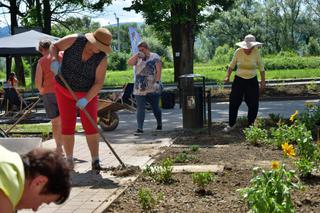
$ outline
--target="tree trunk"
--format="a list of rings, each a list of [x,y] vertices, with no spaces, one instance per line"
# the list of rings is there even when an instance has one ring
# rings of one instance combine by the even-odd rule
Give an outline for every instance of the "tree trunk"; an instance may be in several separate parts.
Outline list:
[[[195,32],[194,34],[195,29],[194,20],[193,20],[183,23],[173,23],[171,26],[171,42],[173,51],[174,67],[174,81],[178,83],[178,76],[185,74],[193,74],[193,54],[194,50]],[[171,11],[172,14],[181,14],[185,13],[192,14],[195,12],[193,7],[186,8],[185,5],[179,4],[175,4]]]
[[[36,0],[36,11],[37,15],[36,13],[37,21],[37,25],[43,29],[43,24],[41,12],[41,7],[40,0]]]
[[[181,63],[180,65],[181,58],[182,42],[180,38],[181,32],[182,34],[181,26],[178,24],[174,25],[172,25],[171,38],[172,36],[171,43],[173,52],[174,70],[174,82],[176,82],[178,81],[178,77],[180,76],[182,72],[180,71]]]
[[[17,16],[19,12],[19,9],[17,5],[17,1],[15,0],[10,0],[10,10],[11,28],[11,34],[13,35],[15,34],[14,29],[14,28],[18,26]],[[16,68],[15,72],[19,81],[19,85],[25,86],[25,80],[24,69],[22,61],[22,59],[20,56],[16,56],[15,59],[15,68]],[[8,75],[7,78],[8,80]]]
[[[43,0],[43,19],[44,23],[43,32],[47,34],[51,34],[51,20],[52,14],[50,6],[50,1],[48,0]]]

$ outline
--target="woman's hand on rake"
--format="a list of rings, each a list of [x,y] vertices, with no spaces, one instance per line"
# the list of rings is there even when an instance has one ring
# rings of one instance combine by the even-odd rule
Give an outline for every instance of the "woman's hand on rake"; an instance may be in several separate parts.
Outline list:
[[[76,104],[77,107],[82,110],[85,108],[88,103],[88,100],[86,98],[82,98],[78,100]]]

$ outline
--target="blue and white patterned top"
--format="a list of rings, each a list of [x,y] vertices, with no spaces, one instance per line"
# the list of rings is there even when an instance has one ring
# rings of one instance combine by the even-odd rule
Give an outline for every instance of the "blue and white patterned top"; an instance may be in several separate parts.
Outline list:
[[[149,93],[160,92],[155,85],[156,81],[155,79],[156,75],[156,64],[161,63],[160,57],[158,54],[154,53],[151,52],[149,58],[145,59],[143,59],[139,58],[137,64],[136,63],[135,76],[135,81],[133,94],[136,95],[145,95]]]

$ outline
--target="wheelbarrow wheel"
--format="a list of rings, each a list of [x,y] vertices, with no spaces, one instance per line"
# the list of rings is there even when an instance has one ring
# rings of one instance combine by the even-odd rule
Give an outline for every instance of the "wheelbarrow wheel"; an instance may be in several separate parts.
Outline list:
[[[99,118],[99,124],[102,130],[107,131],[112,131],[117,128],[117,127],[119,123],[119,116],[114,112],[110,112],[110,114],[108,113],[105,114],[105,116]]]

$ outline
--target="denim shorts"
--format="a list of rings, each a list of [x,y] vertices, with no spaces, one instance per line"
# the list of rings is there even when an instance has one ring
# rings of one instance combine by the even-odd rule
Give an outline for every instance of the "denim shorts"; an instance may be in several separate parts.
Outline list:
[[[57,102],[56,97],[54,93],[47,93],[49,94],[44,94],[42,97],[43,102],[47,117],[50,119],[53,119],[59,116],[59,111]]]

